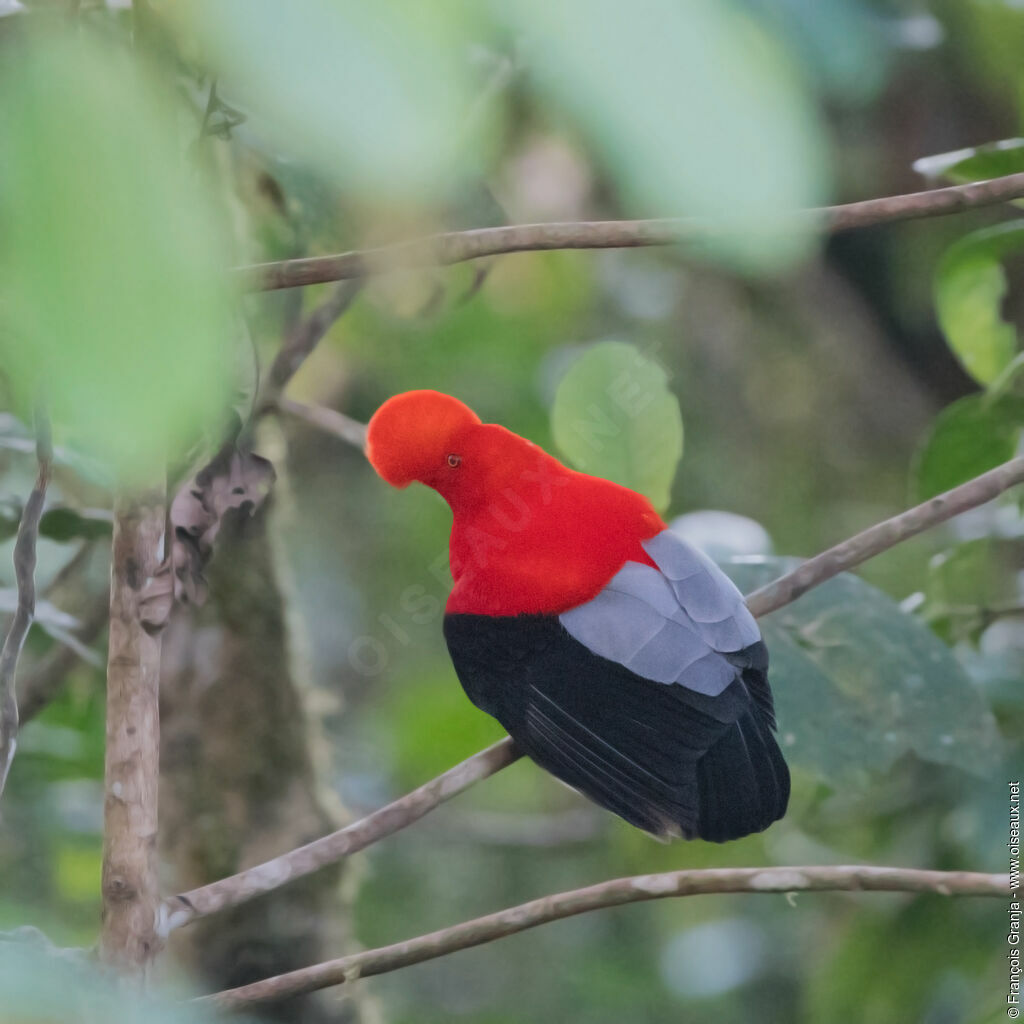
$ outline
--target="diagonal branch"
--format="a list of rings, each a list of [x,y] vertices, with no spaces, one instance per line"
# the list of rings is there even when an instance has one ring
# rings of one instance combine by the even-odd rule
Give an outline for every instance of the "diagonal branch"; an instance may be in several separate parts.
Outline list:
[[[287,398],[280,398],[277,403],[277,407],[280,411],[299,419],[362,450],[365,449],[367,425],[328,407],[307,405]]]
[[[763,616],[795,600],[808,590],[843,571],[852,568],[907,539],[958,514],[986,503],[1015,485],[1024,482],[1024,457],[1017,457],[953,489],[865,530],[805,562],[793,571],[747,596],[748,607],[755,616]]]
[[[510,765],[521,756],[510,739],[506,738],[467,759],[406,795],[350,825],[297,849],[232,876],[166,900],[162,911],[163,925],[168,931],[189,923],[196,918],[233,906],[299,878],[361,850],[415,822],[437,806],[483,779]]]
[[[648,247],[699,241],[716,233],[713,225],[686,219],[666,218],[662,219],[548,223],[504,226],[452,232],[382,247],[333,255],[281,261],[237,268],[234,272],[250,290],[273,290],[362,277],[395,270],[449,265],[499,254],[527,251]],[[830,233],[894,222],[949,214],[1024,197],[1024,172],[994,179],[792,213],[788,218]]]
[[[196,918],[235,905],[284,884],[365,847],[412,824],[445,800],[512,763],[519,755],[508,738],[467,759],[435,779],[347,828],[245,871],[165,901],[163,914],[168,930],[187,924]],[[761,617],[793,601],[808,590],[904,540],[963,511],[983,504],[1024,480],[1024,457],[1018,457],[948,492],[874,526],[800,565],[797,569],[747,596],[747,605],[755,616]]]
[[[19,715],[16,686],[16,673],[20,654],[35,614],[35,588],[36,544],[53,457],[49,423],[42,411],[36,413],[36,452],[38,467],[37,479],[23,510],[14,547],[13,558],[18,596],[18,604],[10,627],[0,651],[0,794],[2,794],[17,745]]]
[[[362,286],[360,281],[342,280],[334,288],[323,303],[297,324],[285,339],[270,369],[264,392],[259,401],[259,410],[272,408],[295,373],[336,321],[345,313],[357,296]]]
[[[851,866],[825,866],[686,870],[614,879],[572,891],[555,894],[395,944],[333,960],[199,999],[228,1011],[296,995],[395,970],[486,943],[560,919],[600,909],[656,899],[718,893],[776,894],[809,891],[880,891],[937,893],[946,896],[1009,896],[1010,875],[938,871],[889,867],[855,865]]]

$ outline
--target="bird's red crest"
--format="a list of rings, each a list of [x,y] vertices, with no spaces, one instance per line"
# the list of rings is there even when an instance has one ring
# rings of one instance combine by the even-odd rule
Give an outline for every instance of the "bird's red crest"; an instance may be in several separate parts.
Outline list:
[[[425,482],[436,473],[460,436],[468,429],[481,423],[480,419],[467,405],[452,397],[433,390],[418,390],[398,394],[384,403],[370,420],[367,437],[367,455],[378,474],[389,483],[402,488],[415,480]]]

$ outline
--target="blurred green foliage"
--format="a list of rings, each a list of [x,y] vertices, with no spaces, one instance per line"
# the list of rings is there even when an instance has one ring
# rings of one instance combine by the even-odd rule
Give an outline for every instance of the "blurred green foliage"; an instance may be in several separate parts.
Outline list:
[[[914,162],[914,169],[928,178],[945,178],[957,184],[979,181],[1024,172],[1024,140],[1015,138],[1002,140],[952,152],[923,157]]]
[[[695,215],[715,221],[721,232],[709,245],[712,252],[734,264],[763,270],[784,268],[808,253],[813,237],[778,221],[780,212],[818,204],[824,194],[824,161],[817,119],[786,55],[770,34],[730,5],[707,0],[648,0],[625,7],[613,0],[564,0],[556,4],[532,1],[495,4],[516,30],[528,39],[526,59],[543,98],[565,111],[587,132],[619,183],[627,207],[642,215]]]
[[[938,268],[936,278],[936,303],[940,323],[952,348],[968,372],[982,385],[991,385],[1005,371],[1018,349],[1015,327],[1001,320],[1000,308],[1007,291],[1007,282],[1000,261],[1024,246],[1024,221],[1010,221],[966,236],[949,249]]]
[[[0,114],[0,350],[10,386],[22,411],[44,402],[54,421],[58,438],[102,456],[127,478],[145,476],[163,459],[177,457],[205,426],[223,423],[231,353],[224,343],[231,309],[224,269],[228,251],[219,228],[222,221],[200,179],[186,165],[169,96],[160,95],[146,68],[132,65],[123,50],[96,37],[46,33],[5,47],[0,88],[5,97]]]
[[[665,370],[630,346],[619,342],[602,342],[590,349],[572,364],[558,385],[551,412],[553,438],[571,466],[583,472],[604,477],[643,493],[659,511],[667,508],[676,467],[683,452],[683,425],[678,402],[669,390]],[[658,445],[652,445],[650,438],[658,438]]]
[[[870,789],[908,752],[927,762],[952,764],[986,778],[1001,764],[999,735],[991,711],[949,648],[918,619],[900,609],[892,599],[852,575],[844,573],[811,590],[795,602],[768,616],[760,625],[772,655],[783,748],[791,764],[837,787]],[[787,559],[760,558],[730,562],[724,566],[741,590],[748,594],[799,564]]]
[[[210,1010],[192,1005],[186,1008],[148,997],[115,984],[110,978],[102,976],[83,950],[58,951],[50,947],[42,933],[24,929],[12,934],[0,935],[0,990],[4,995],[3,1013],[8,1021],[41,1024],[147,1024],[182,1024],[186,1021],[198,1024],[216,1019]],[[238,1019],[245,1024],[245,1016]]]
[[[939,414],[924,445],[915,457],[912,469],[912,495],[914,500],[922,501],[948,490],[1010,459],[1016,453],[1021,427],[1024,423],[1024,397],[1013,395],[996,396],[971,394],[953,403]]]
[[[312,159],[332,179],[377,198],[407,199],[418,191],[435,189],[451,173],[472,95],[465,61],[458,59],[475,19],[472,4],[454,0],[434,8],[386,0],[368,4],[327,0],[299,0],[284,7],[272,0],[199,0],[180,16],[227,94],[241,96],[278,148]]]

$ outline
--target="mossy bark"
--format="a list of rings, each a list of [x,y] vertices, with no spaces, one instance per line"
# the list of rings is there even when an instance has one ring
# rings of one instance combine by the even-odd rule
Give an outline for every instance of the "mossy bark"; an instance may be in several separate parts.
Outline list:
[[[164,859],[174,870],[167,891],[183,891],[215,880],[314,839],[339,826],[341,816],[330,795],[319,787],[313,752],[319,734],[305,712],[301,676],[289,634],[286,597],[270,534],[270,505],[252,517],[237,515],[223,526],[209,571],[210,596],[204,608],[179,610],[164,636],[162,692],[163,734],[161,790],[161,834]],[[170,946],[179,963],[208,991],[230,988],[343,954],[348,948],[348,911],[340,887],[341,866],[327,869],[232,910],[201,920],[173,936]],[[262,1008],[262,1019],[303,1024],[337,1024],[361,1019],[352,997],[320,994]]]

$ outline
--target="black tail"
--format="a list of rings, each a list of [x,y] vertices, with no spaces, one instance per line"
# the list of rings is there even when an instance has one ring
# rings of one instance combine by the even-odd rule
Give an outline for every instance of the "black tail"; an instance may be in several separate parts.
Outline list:
[[[714,698],[684,687],[645,680],[617,663],[595,655],[567,633],[557,620],[542,616],[495,617],[448,614],[444,630],[456,669],[469,698],[479,707],[497,718],[526,753],[558,778],[636,826],[657,835],[725,841],[765,829],[785,813],[789,792],[789,773],[773,735],[774,713],[766,676],[767,654],[761,642],[728,657],[738,672],[733,682]]]
[[[756,706],[739,719],[718,742],[707,751],[697,764],[699,804],[697,833],[701,838],[716,842],[723,842],[761,831],[785,814],[790,791],[789,771],[770,727]]]

